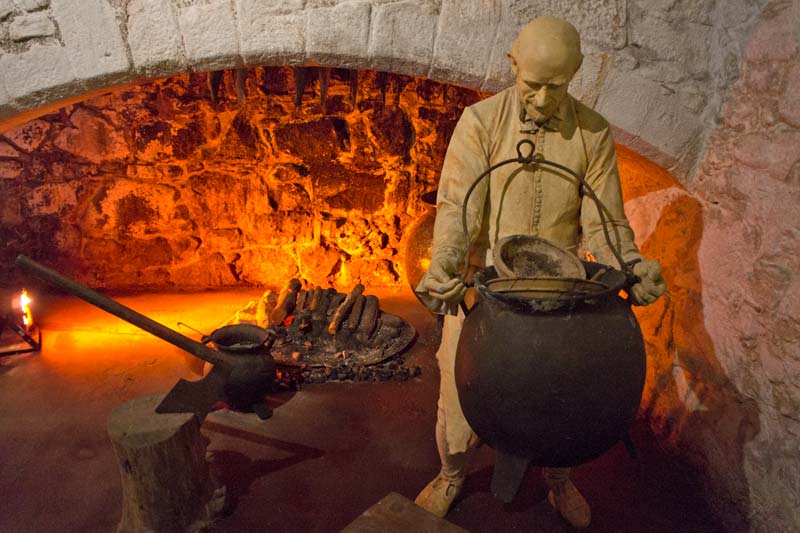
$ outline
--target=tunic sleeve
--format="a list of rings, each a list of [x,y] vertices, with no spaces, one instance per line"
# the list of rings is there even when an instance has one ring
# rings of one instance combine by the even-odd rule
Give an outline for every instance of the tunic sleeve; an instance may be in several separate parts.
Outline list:
[[[466,193],[477,177],[487,169],[489,165],[487,133],[471,109],[467,108],[456,126],[448,147],[441,175],[437,197],[437,211],[434,229],[433,256],[441,249],[449,248],[456,250],[462,255],[466,252],[469,245],[463,228],[462,213]],[[467,210],[467,225],[470,239],[474,239],[479,231],[482,220],[489,179],[485,177],[471,193]]]
[[[437,194],[437,209],[433,236],[432,259],[441,254],[450,254],[461,258],[462,262],[458,267],[463,269],[463,261],[469,249],[470,241],[475,239],[480,230],[487,196],[489,178],[484,178],[471,193],[467,210],[467,227],[469,235],[469,241],[464,232],[462,220],[462,212],[466,193],[478,176],[489,167],[489,139],[486,130],[470,108],[466,108],[455,128],[446,153]],[[428,273],[426,272],[415,291],[432,312],[443,314],[455,312],[455,308],[449,308],[441,301],[428,297],[425,288]]]
[[[599,135],[598,141],[589,155],[586,180],[606,209],[603,211],[607,223],[611,242],[626,262],[642,257],[634,241],[634,235],[624,211],[624,207],[614,145],[608,126]],[[581,205],[581,223],[588,248],[599,262],[617,268],[621,267],[607,244],[596,204],[588,194],[584,193]]]

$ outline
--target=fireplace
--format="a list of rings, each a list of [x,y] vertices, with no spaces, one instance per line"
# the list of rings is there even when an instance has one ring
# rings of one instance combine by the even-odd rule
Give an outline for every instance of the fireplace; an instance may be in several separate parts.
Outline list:
[[[237,286],[280,286],[294,276],[308,283],[344,289],[358,282],[383,288],[405,284],[404,255],[408,227],[426,208],[421,196],[436,188],[437,174],[453,127],[463,107],[483,98],[481,92],[416,78],[371,71],[313,68],[262,67],[178,76],[150,82],[77,103],[5,132],[6,179],[0,183],[6,202],[2,213],[3,234],[8,236],[2,263],[9,266],[15,253],[26,252],[37,258],[50,260],[64,272],[94,286],[115,289],[202,289]]]

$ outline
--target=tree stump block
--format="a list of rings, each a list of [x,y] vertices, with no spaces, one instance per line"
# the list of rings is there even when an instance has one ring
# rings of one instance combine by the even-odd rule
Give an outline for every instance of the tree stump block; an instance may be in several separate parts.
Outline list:
[[[163,398],[163,393],[135,398],[115,408],[108,419],[107,429],[117,457],[122,481],[123,503],[122,516],[117,528],[117,533],[140,532],[169,532],[200,531],[208,528],[221,513],[224,505],[225,489],[219,486],[210,475],[206,455],[208,441],[200,432],[200,423],[195,415],[190,413],[170,414],[159,414],[154,411]]]

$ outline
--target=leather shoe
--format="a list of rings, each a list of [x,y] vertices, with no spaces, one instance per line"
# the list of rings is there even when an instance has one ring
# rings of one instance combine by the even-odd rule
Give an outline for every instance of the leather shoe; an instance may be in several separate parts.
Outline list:
[[[559,512],[564,519],[576,528],[586,528],[590,524],[591,516],[589,505],[571,481],[566,480],[563,482],[553,485],[547,496],[548,501],[553,508]]]
[[[423,489],[416,498],[415,502],[418,506],[439,517],[444,517],[447,513],[456,497],[460,494],[464,482],[464,478],[459,478],[451,479],[445,478],[441,473]]]

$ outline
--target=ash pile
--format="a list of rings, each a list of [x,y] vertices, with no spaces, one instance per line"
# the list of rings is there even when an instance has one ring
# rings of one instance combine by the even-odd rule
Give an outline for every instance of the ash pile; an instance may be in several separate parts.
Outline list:
[[[282,370],[279,374],[285,379],[295,382],[318,383],[333,381],[404,381],[420,374],[420,367],[408,368],[402,353],[413,341],[416,335],[415,329],[401,317],[383,311],[377,296],[364,294],[364,285],[358,284],[349,293],[342,293],[332,288],[313,287],[303,288],[300,280],[292,278],[278,294],[269,290],[257,301],[251,301],[226,323],[251,323],[270,329],[273,339],[269,352]]]

